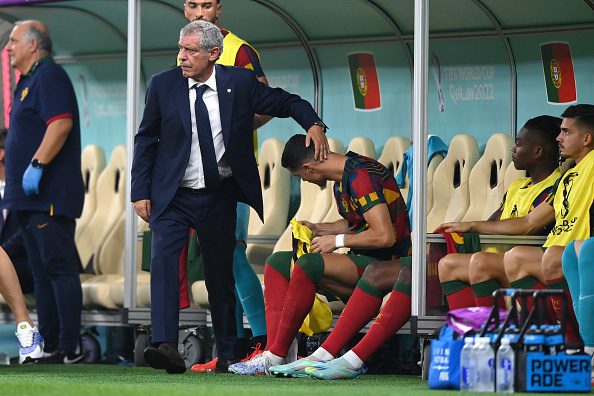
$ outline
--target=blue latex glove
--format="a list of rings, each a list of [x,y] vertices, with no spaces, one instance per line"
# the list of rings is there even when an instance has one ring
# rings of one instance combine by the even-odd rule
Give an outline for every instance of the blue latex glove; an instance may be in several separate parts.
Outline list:
[[[24,191],[26,195],[30,196],[39,194],[39,186],[43,173],[43,169],[33,167],[30,163],[23,175],[22,182],[22,186]]]

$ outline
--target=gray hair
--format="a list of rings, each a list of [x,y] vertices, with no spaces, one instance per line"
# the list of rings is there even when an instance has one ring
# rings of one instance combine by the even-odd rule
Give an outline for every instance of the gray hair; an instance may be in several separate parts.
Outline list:
[[[215,48],[219,48],[220,50],[219,57],[223,50],[223,40],[224,38],[219,28],[212,23],[202,20],[196,20],[188,24],[180,30],[180,38],[183,37],[197,35],[201,38],[199,48],[205,51],[210,51]]]
[[[36,27],[34,23],[38,21],[30,20],[24,20],[22,21],[17,21],[14,25],[30,24],[24,34],[25,41],[30,43],[33,39],[37,42],[39,50],[48,54],[52,53],[52,41],[48,31],[41,30]]]

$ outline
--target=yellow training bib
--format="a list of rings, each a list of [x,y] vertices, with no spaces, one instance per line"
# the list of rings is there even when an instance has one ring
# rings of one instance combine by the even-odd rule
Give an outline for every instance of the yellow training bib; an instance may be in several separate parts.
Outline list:
[[[500,218],[501,220],[505,219],[525,216],[534,209],[533,205],[535,200],[545,189],[552,187],[561,175],[558,168],[545,179],[533,185],[529,185],[531,180],[529,177],[520,178],[513,182],[507,191],[505,200]]]
[[[591,237],[592,228],[590,211],[594,200],[594,151],[591,151],[574,167],[568,170],[562,178],[558,186],[554,197],[553,206],[555,210],[555,218],[556,222],[554,227],[547,237],[544,247],[555,246],[566,246],[570,241],[578,239],[586,239]]]

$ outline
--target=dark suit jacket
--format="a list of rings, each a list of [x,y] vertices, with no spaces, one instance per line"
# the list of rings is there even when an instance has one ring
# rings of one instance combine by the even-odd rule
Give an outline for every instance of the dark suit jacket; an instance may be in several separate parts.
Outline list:
[[[131,201],[151,199],[151,219],[157,219],[169,204],[181,183],[189,160],[191,144],[191,120],[187,78],[183,77],[181,68],[177,67],[153,76],[148,85],[142,122],[135,137],[134,155],[131,173]],[[263,219],[263,207],[259,176],[253,150],[253,129],[254,113],[284,118],[293,117],[305,131],[320,119],[308,102],[279,88],[271,88],[259,82],[253,72],[248,69],[216,65],[216,80],[225,150],[233,175],[241,190],[237,199],[251,205]]]

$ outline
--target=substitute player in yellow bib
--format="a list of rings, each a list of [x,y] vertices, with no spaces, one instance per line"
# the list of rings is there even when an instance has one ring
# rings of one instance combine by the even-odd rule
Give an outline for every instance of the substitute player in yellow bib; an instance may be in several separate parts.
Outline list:
[[[474,229],[484,234],[525,235],[539,229],[554,220],[555,226],[548,236],[543,248],[530,246],[518,246],[505,253],[504,262],[506,275],[512,284],[517,284],[530,277],[535,278],[549,288],[564,289],[571,302],[567,282],[562,270],[562,256],[565,246],[573,239],[588,239],[593,233],[593,215],[594,187],[592,182],[594,175],[594,129],[594,105],[582,104],[569,107],[562,115],[563,119],[557,140],[561,156],[575,161],[576,166],[568,171],[559,181],[547,200],[541,204],[526,216],[494,222],[490,221],[477,223]],[[577,322],[571,310],[572,316],[568,325],[567,342],[571,344],[577,342]],[[560,300],[554,297],[553,306],[560,318]]]
[[[516,168],[527,171],[530,176],[517,179],[508,189],[500,207],[489,219],[500,220],[525,216],[547,198],[551,189],[560,175],[558,168],[559,149],[556,140],[561,124],[561,118],[543,115],[529,120],[519,131],[512,152],[512,158]],[[504,252],[483,252],[473,253],[458,253],[448,254],[439,261],[438,266],[439,277],[449,305],[450,309],[474,306],[492,306],[492,292],[501,287],[508,287],[509,283],[504,270]],[[440,226],[438,230],[447,227],[447,231],[465,232],[474,230],[472,221],[465,223],[450,223]],[[537,285],[535,278],[529,288],[539,287],[544,288],[543,284]],[[537,231],[543,236],[549,230],[544,228]]]

